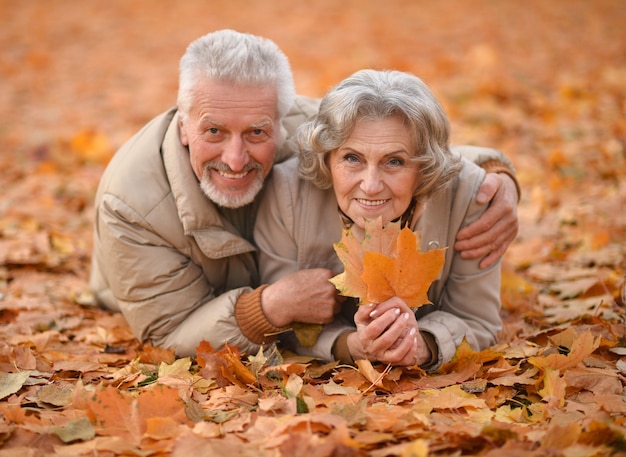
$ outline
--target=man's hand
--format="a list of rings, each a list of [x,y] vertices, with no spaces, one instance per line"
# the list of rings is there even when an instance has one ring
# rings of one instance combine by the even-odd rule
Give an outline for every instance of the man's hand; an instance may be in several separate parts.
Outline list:
[[[490,202],[490,206],[478,220],[458,232],[454,248],[460,252],[462,258],[467,259],[482,258],[479,268],[486,268],[492,265],[505,253],[507,248],[517,235],[519,227],[517,215],[518,192],[514,182],[507,174],[488,173],[479,190],[476,201],[480,204],[486,204]]]
[[[313,269],[301,270],[286,276],[264,289],[261,297],[263,312],[270,323],[277,327],[285,327],[297,322],[315,324],[327,324],[333,321],[334,317],[341,309],[341,304],[346,298],[339,296],[335,286],[328,280],[336,274],[328,269]]]

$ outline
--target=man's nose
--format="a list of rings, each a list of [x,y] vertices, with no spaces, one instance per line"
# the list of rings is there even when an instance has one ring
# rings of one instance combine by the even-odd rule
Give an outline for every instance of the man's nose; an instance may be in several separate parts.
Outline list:
[[[249,156],[244,141],[237,137],[232,137],[225,147],[221,158],[222,162],[229,166],[233,172],[242,171],[249,161]]]

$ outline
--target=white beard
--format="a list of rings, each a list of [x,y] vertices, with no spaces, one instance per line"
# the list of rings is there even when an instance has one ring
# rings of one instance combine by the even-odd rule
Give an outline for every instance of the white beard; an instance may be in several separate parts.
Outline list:
[[[264,183],[264,174],[261,164],[250,164],[243,169],[246,170],[256,170],[256,179],[243,194],[233,196],[224,193],[213,184],[210,177],[210,169],[225,169],[223,164],[210,163],[205,165],[203,177],[200,182],[201,189],[208,198],[219,206],[230,208],[238,208],[246,205],[252,202],[261,190]]]

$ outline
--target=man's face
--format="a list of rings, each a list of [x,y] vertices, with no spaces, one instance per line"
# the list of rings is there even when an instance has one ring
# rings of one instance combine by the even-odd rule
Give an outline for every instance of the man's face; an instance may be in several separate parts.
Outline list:
[[[221,206],[236,208],[252,202],[262,187],[263,183],[273,164],[280,134],[280,126],[277,111],[277,96],[275,88],[264,86],[240,86],[218,81],[205,80],[196,87],[194,100],[185,123],[179,123],[181,143],[189,148],[191,165],[200,182],[202,189],[209,199]]]

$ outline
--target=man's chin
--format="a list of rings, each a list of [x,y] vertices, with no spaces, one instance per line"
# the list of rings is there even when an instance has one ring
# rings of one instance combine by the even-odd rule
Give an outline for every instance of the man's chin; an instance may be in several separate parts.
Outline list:
[[[229,208],[239,208],[252,203],[262,188],[263,183],[256,182],[246,190],[230,191],[223,191],[204,181],[201,184],[201,188],[204,194],[214,203],[219,206]]]
[[[253,202],[255,196],[251,197],[247,195],[241,196],[229,196],[223,198],[218,201],[214,201],[217,205],[222,207],[229,208],[233,209],[242,207],[247,205]]]

